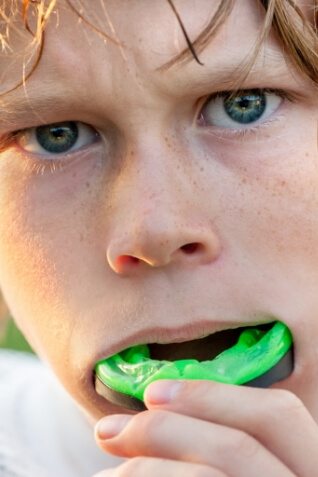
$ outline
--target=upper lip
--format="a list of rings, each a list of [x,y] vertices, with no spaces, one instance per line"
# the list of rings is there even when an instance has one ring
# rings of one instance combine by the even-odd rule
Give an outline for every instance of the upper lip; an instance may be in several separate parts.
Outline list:
[[[273,316],[271,319],[248,322],[226,322],[222,321],[218,322],[214,321],[204,321],[187,323],[181,327],[176,328],[158,327],[147,328],[139,331],[127,336],[108,348],[106,352],[102,350],[96,360],[105,359],[126,349],[135,345],[155,343],[161,344],[178,343],[200,339],[217,332],[244,327],[251,327],[274,322]]]

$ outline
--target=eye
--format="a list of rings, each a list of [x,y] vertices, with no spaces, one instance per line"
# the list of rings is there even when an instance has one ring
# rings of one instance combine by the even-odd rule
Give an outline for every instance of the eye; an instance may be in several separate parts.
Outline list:
[[[220,93],[209,99],[201,111],[200,120],[207,126],[212,126],[229,129],[242,129],[254,124],[265,121],[269,117],[277,110],[283,100],[282,94],[273,91],[257,90],[246,90],[236,93],[230,92]]]
[[[36,154],[54,154],[56,155],[68,153],[93,143],[100,137],[97,131],[90,126],[80,122],[71,121],[69,122],[61,122],[27,129],[18,133],[16,137],[16,141],[23,150]]]

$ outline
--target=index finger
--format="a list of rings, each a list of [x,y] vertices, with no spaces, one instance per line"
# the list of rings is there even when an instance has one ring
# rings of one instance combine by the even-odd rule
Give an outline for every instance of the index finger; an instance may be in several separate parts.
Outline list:
[[[318,471],[318,429],[314,420],[299,398],[289,391],[277,389],[262,389],[223,384],[211,381],[166,381],[162,380],[149,385],[145,393],[145,403],[149,409],[160,408],[241,430],[255,438],[298,475],[311,477]]]

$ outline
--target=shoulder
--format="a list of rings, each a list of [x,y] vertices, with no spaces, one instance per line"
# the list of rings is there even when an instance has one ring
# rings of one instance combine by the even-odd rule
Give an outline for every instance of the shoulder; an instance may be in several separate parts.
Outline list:
[[[43,366],[37,357],[29,353],[19,352],[4,349],[0,349],[0,398],[2,403],[8,396],[11,400],[15,394],[22,390],[22,386],[28,382],[30,378],[33,378],[37,375],[43,373]]]
[[[0,349],[0,385],[2,379],[10,379],[14,376],[13,369],[14,366],[19,366],[25,369],[33,369],[37,368],[41,365],[39,359],[31,353],[22,352],[6,349]]]
[[[29,353],[6,350],[0,349],[0,414],[1,430],[17,445],[22,445],[29,448],[33,448],[36,432],[41,433],[46,425],[49,428],[54,418],[50,412],[46,412],[51,406],[51,402],[55,393],[55,383],[52,377],[51,371],[35,356]],[[41,439],[40,435],[36,436]]]
[[[19,406],[19,401],[23,399],[28,387],[36,382],[39,376],[43,376],[44,372],[44,367],[36,356],[29,353],[17,352],[9,350],[0,349],[0,416],[5,415],[10,411],[16,413]],[[0,422],[3,422],[2,417]]]
[[[0,433],[0,473],[1,477],[49,477],[44,470],[37,466],[37,464],[31,460],[24,448],[17,445],[17,444],[11,437],[1,430]]]
[[[53,477],[57,476],[68,477],[86,477],[94,474],[104,468],[112,467],[118,464],[121,460],[110,455],[106,455],[96,446],[92,425],[85,416],[83,412],[66,392],[49,367],[31,354],[0,350],[0,474],[1,477],[1,452],[8,458],[8,453],[12,456],[11,462],[27,468],[22,456],[45,471],[33,471],[28,474],[12,473],[4,474],[4,477]],[[6,446],[1,446],[2,440]],[[1,434],[5,436],[1,441]]]
[[[37,358],[30,354],[0,349],[0,420],[1,424],[0,437],[0,464],[1,476],[8,477],[46,477],[44,471],[38,467],[30,457],[26,446],[22,439],[19,438],[21,428],[16,426],[20,423],[22,405],[23,397],[23,391],[25,383],[34,379],[37,374],[42,372],[43,366]]]
[[[1,430],[12,430],[21,417],[21,410],[25,408],[27,398],[29,394],[29,389],[35,387],[39,376],[43,376],[43,366],[37,357],[28,353],[0,349],[0,414]]]

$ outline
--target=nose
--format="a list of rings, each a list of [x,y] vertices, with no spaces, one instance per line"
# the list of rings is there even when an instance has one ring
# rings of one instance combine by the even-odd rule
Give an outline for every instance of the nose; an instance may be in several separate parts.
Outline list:
[[[144,269],[167,267],[175,265],[193,267],[208,264],[216,260],[219,256],[221,248],[220,241],[211,219],[211,208],[209,215],[205,201],[197,197],[193,189],[189,185],[193,180],[187,181],[183,178],[180,183],[173,174],[161,166],[156,169],[156,173],[152,172],[156,166],[152,164],[151,172],[146,169],[137,173],[131,170],[127,172],[116,192],[117,202],[113,210],[113,221],[110,227],[110,232],[107,247],[107,261],[110,267],[116,274],[128,276]]]
[[[138,228],[135,224],[130,233],[126,232],[118,234],[118,238],[111,241],[108,247],[107,254],[107,260],[109,265],[114,272],[121,275],[125,274],[129,274],[143,266],[154,268],[157,267],[166,267],[170,264],[183,264],[191,266],[208,264],[217,259],[220,251],[220,245],[216,235],[196,226],[185,225],[180,227],[171,225],[170,228],[165,221],[165,227],[159,227],[155,220],[147,222],[143,221]]]

